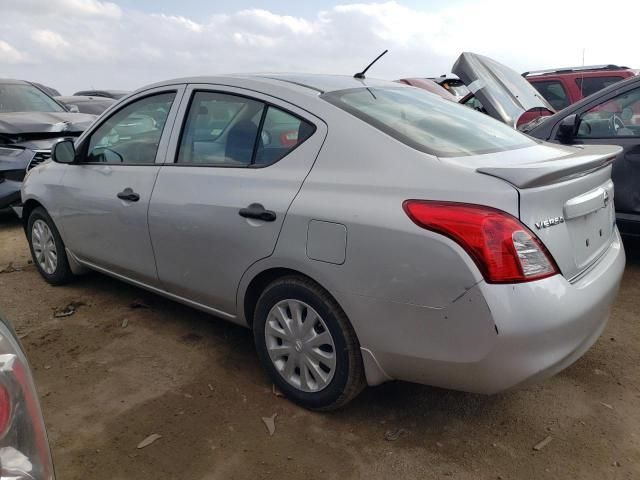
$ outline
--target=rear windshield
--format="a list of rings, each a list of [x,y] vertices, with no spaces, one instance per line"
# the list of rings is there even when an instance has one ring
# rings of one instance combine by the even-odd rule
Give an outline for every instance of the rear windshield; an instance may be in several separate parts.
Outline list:
[[[17,112],[65,112],[64,108],[39,89],[31,85],[23,84],[0,84],[0,113]]]
[[[444,100],[436,95],[417,88],[390,87],[380,88],[369,87],[330,92],[322,95],[325,100],[348,112],[411,147],[430,154],[447,157],[473,155],[527,147],[536,144],[533,140],[508,126],[485,115],[453,102]]]

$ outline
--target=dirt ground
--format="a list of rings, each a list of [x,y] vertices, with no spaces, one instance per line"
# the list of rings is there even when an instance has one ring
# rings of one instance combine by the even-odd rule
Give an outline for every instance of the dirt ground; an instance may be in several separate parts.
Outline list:
[[[58,479],[307,479],[420,479],[441,478],[476,479],[640,479],[640,244],[627,244],[628,263],[623,284],[604,335],[584,357],[566,371],[538,385],[489,397],[468,394],[397,382],[368,389],[344,410],[330,414],[310,413],[273,394],[270,382],[258,363],[249,331],[99,274],[87,275],[69,286],[53,288],[42,280],[30,260],[24,235],[16,218],[0,212],[0,271],[10,263],[20,271],[0,274],[0,311],[13,322],[30,358],[43,406]],[[53,312],[75,301],[80,303],[73,315],[56,319]],[[261,418],[275,415],[276,431],[271,437]],[[162,437],[144,449],[136,446],[152,433]],[[532,447],[549,436],[553,440],[537,452]],[[132,301],[145,304],[149,308],[131,308]]]

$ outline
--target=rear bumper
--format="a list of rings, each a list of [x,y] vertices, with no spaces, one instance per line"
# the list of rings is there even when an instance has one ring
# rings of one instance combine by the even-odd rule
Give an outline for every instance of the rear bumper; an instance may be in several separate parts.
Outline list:
[[[367,308],[377,322],[391,323],[392,327],[382,328],[373,336],[358,323],[356,330],[366,351],[365,366],[369,383],[376,384],[390,378],[479,393],[495,393],[523,383],[548,377],[562,370],[580,358],[595,342],[605,327],[610,307],[615,297],[625,265],[625,255],[618,231],[614,242],[591,270],[573,284],[560,275],[533,282],[511,285],[492,285],[481,281],[445,308],[437,309],[360,299],[358,308]]]

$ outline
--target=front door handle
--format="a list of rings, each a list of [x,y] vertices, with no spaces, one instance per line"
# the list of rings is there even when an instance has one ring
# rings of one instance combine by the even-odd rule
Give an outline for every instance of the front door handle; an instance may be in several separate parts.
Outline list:
[[[140,195],[134,192],[131,188],[127,187],[123,191],[118,193],[117,196],[118,198],[123,200],[132,202],[136,202],[140,200]]]
[[[239,210],[239,215],[245,218],[249,218],[261,220],[267,222],[271,222],[276,220],[276,213],[270,210],[266,210],[262,204],[258,203],[252,203],[247,207]]]

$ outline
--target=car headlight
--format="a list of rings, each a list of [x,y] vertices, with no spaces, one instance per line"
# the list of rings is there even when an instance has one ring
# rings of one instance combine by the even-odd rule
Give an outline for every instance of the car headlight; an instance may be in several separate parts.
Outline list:
[[[24,353],[14,333],[0,320],[0,478],[16,480],[51,480],[55,477],[45,428],[38,398],[29,366]]]

